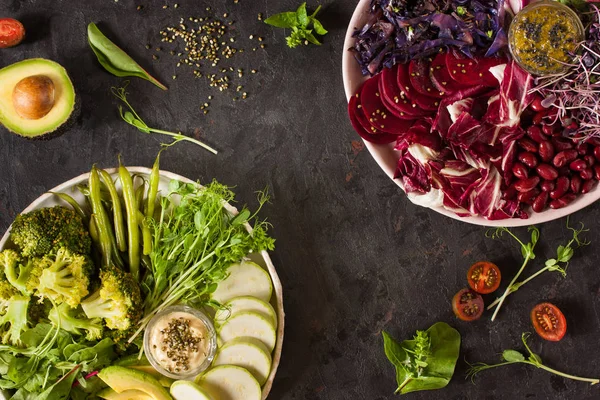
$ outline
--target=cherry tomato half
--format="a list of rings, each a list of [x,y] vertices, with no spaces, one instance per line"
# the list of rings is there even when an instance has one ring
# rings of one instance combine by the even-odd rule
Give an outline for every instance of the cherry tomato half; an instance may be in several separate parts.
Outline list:
[[[23,39],[25,35],[25,30],[23,25],[18,21],[14,19],[8,18],[0,18],[0,48],[6,48],[15,46],[19,44]]]
[[[501,274],[499,268],[493,263],[485,261],[474,263],[469,269],[467,275],[469,286],[478,293],[483,294],[488,294],[493,292],[498,289],[501,279]]]
[[[453,311],[458,318],[464,321],[473,321],[480,318],[484,310],[484,304],[482,296],[470,289],[466,288],[459,291],[453,298],[452,303]]]
[[[550,303],[542,303],[535,306],[531,312],[531,318],[534,327],[539,336],[548,341],[560,341],[566,333],[567,326],[565,317],[558,307]]]

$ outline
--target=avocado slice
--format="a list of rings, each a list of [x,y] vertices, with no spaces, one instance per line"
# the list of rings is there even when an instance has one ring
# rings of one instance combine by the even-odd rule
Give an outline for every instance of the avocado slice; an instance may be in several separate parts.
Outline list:
[[[134,389],[126,390],[120,393],[117,392],[111,388],[105,388],[97,393],[96,396],[103,399],[110,400],[153,400],[153,398],[147,394],[139,390]]]
[[[160,384],[158,380],[149,374],[141,371],[119,366],[110,366],[101,370],[98,375],[104,382],[118,393],[134,389],[143,392],[151,397],[155,400],[172,400],[172,398],[166,389]]]
[[[165,376],[156,370],[153,366],[149,365],[132,365],[128,367],[134,369],[135,369],[149,374],[156,378],[163,387],[170,387],[175,380],[171,378]]]
[[[54,137],[63,132],[61,129],[74,113],[78,105],[73,85],[66,70],[59,64],[47,59],[36,58],[21,61],[0,69],[0,123],[10,131],[26,138],[35,139]]]

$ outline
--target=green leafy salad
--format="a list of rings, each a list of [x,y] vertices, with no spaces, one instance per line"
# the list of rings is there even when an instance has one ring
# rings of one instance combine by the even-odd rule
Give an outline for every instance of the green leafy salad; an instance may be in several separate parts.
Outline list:
[[[80,204],[67,193],[55,193],[66,205],[39,209],[17,216],[11,227],[9,239],[0,257],[0,388],[12,394],[11,399],[90,399],[107,386],[96,376],[103,367],[120,363],[119,359],[142,359],[142,332],[153,315],[171,305],[182,303],[197,306],[220,306],[210,295],[228,275],[227,268],[253,252],[274,249],[274,240],[267,235],[268,225],[245,207],[235,216],[226,209],[226,203],[234,200],[234,194],[229,188],[215,181],[206,186],[172,181],[166,194],[159,191],[159,156],[150,177],[134,176],[121,164],[116,179],[105,171],[93,167],[87,184],[77,186],[88,204]],[[269,200],[265,193],[259,195],[260,207]],[[244,227],[247,222],[254,224],[252,234]]]

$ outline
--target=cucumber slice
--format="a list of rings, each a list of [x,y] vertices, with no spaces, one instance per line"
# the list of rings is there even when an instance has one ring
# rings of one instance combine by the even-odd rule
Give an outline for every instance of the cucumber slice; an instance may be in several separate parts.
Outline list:
[[[270,300],[273,288],[269,273],[257,264],[249,261],[245,261],[239,264],[232,264],[227,270],[229,276],[218,284],[216,291],[212,295],[212,299],[223,304],[236,297],[245,296],[252,296],[266,302]]]
[[[213,400],[260,400],[262,395],[260,386],[252,374],[243,368],[230,365],[222,365],[209,370],[197,379],[198,385],[207,391]]]
[[[217,400],[219,399],[210,397],[208,393],[197,384],[193,382],[184,380],[178,380],[173,383],[170,389],[170,392],[174,400]]]
[[[224,365],[235,365],[246,369],[251,373],[261,386],[266,382],[271,370],[271,359],[270,352],[262,342],[256,339],[245,337],[230,340],[225,344],[218,351],[213,362],[213,366]]]
[[[248,337],[256,339],[260,341],[267,347],[270,353],[274,349],[276,341],[276,333],[275,328],[270,320],[263,316],[257,313],[244,311],[230,317],[219,329],[218,333],[222,343],[225,344],[234,339],[242,337]]]
[[[250,311],[264,316],[272,320],[275,327],[277,326],[277,319],[276,314],[273,308],[270,304],[251,296],[243,296],[234,298],[229,301],[220,309],[216,312],[214,320],[215,324],[221,325],[229,318],[236,313],[244,311]]]

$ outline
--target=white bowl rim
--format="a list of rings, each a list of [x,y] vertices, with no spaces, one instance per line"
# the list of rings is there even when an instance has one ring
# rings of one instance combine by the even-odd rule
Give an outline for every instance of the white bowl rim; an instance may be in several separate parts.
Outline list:
[[[261,251],[261,255],[266,265],[272,280],[275,294],[277,318],[278,318],[277,335],[277,341],[273,353],[271,371],[267,381],[262,388],[262,400],[265,400],[270,392],[281,358],[282,348],[284,335],[285,315],[283,305],[283,288],[273,263],[267,251]],[[87,182],[89,177],[89,172],[80,175],[58,185],[40,196],[20,213],[26,213],[35,210],[42,203],[54,195],[48,192],[65,192],[70,189],[81,183]],[[170,180],[176,180],[187,183],[192,183],[197,184],[197,182],[183,176],[167,171],[161,170],[160,175]],[[127,167],[129,172],[135,174],[149,176],[152,170],[146,167],[137,167]],[[0,252],[4,247],[8,239],[10,231],[10,226],[0,240]],[[234,215],[238,214],[237,208],[226,202],[225,208]],[[109,174],[114,175],[118,174],[118,168],[105,169]],[[252,228],[247,222],[245,226],[248,231],[252,232]]]
[[[432,210],[456,220],[476,225],[499,227],[513,227],[526,226],[544,223],[564,217],[585,208],[600,199],[600,183],[588,194],[578,196],[575,201],[563,208],[554,210],[548,209],[541,213],[531,213],[527,219],[516,218],[499,220],[488,220],[480,216],[460,217],[453,212],[442,207],[431,207]],[[345,38],[342,57],[342,71],[344,87],[347,100],[355,93],[366,78],[363,77],[358,64],[352,54],[348,49],[352,48],[355,41],[353,37],[354,29],[362,27],[369,14],[369,7],[371,0],[359,0],[348,27]],[[394,154],[393,146],[374,144],[363,139],[365,146],[380,167],[386,174],[391,179],[401,188],[403,183],[398,179],[394,179],[397,158]]]

